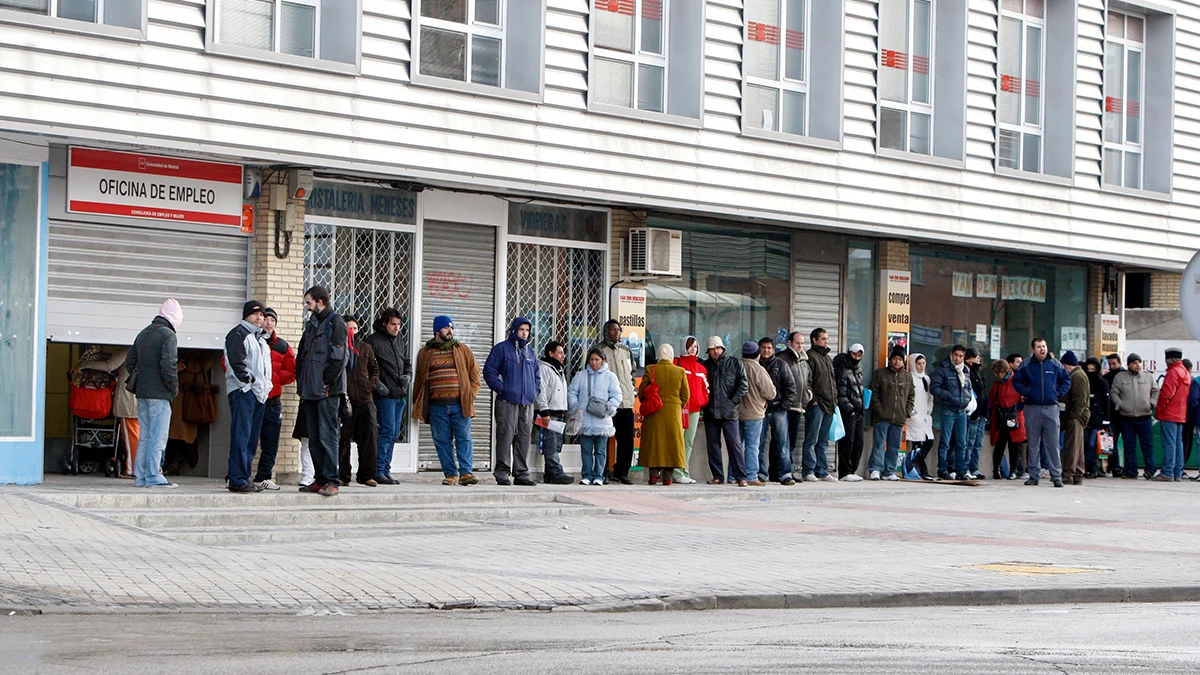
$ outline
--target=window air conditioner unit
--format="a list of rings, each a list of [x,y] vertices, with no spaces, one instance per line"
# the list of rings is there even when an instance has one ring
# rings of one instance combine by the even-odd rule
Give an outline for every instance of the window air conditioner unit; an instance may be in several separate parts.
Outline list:
[[[682,271],[682,231],[657,228],[632,228],[629,235],[629,274],[634,275],[649,275],[680,276]]]

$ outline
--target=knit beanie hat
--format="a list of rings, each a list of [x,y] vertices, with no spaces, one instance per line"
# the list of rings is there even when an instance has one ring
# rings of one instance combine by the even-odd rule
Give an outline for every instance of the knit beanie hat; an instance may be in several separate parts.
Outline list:
[[[1079,366],[1079,361],[1077,357],[1073,351],[1069,350],[1062,355],[1061,361],[1064,365],[1075,366]]]
[[[179,330],[183,317],[182,309],[177,300],[173,298],[168,298],[161,306],[158,315],[163,317],[169,321],[175,330]]]
[[[1130,353],[1127,358],[1127,365],[1131,364],[1134,362],[1142,362],[1142,358],[1136,353]]]
[[[433,325],[433,331],[435,335],[443,329],[447,327],[453,328],[454,326],[453,320],[448,316],[442,315],[434,316]]]
[[[742,352],[742,356],[745,358],[752,358],[757,356],[760,352],[760,348],[757,342],[751,341],[747,341],[743,343]]]
[[[264,306],[259,302],[255,300],[250,300],[243,304],[242,318],[245,319],[255,313],[264,311]]]

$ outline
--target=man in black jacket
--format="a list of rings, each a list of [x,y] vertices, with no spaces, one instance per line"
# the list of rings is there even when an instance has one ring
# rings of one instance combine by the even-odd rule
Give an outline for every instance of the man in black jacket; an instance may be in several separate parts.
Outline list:
[[[794,485],[795,481],[792,476],[791,449],[788,421],[788,411],[793,406],[797,394],[791,366],[776,354],[774,341],[767,336],[759,340],[759,362],[768,372],[776,391],[776,397],[767,402],[764,430],[760,437],[758,481],[769,480],[786,485]],[[767,466],[768,430],[770,434],[770,465],[768,470]]]
[[[863,480],[857,473],[864,447],[865,402],[863,374],[861,368],[861,363],[864,353],[863,345],[855,343],[846,353],[839,354],[833,361],[838,399],[838,406],[842,415],[846,435],[837,442],[837,466],[839,479],[846,482],[855,482]]]
[[[139,333],[127,355],[124,366],[134,384],[133,391],[137,398],[139,424],[141,435],[135,462],[135,487],[177,487],[163,476],[161,470],[162,458],[167,442],[171,416],[171,402],[179,394],[177,340],[176,333],[184,315],[179,304],[174,298],[165,301],[155,319]]]
[[[741,360],[737,358],[726,357],[723,340],[718,336],[711,336],[707,342],[708,359],[703,361],[709,382],[710,394],[709,403],[703,409],[710,468],[712,476],[708,484],[723,484],[725,475],[732,475],[737,484],[743,487],[749,483],[745,470],[745,460],[739,425],[739,406],[749,387]],[[724,471],[721,453],[721,438],[723,434],[731,468],[728,474]]]
[[[1119,477],[1124,474],[1121,466],[1120,443],[1123,426],[1120,414],[1109,398],[1108,403],[1108,413],[1106,417],[1109,423],[1114,450],[1110,453],[1108,466],[1110,474],[1114,477]],[[1116,353],[1107,355],[1108,371],[1104,373],[1103,378],[1107,385],[1107,389],[1111,393],[1113,382],[1117,375],[1124,370],[1123,361],[1120,355]]]
[[[378,417],[378,436],[376,458],[375,482],[383,484],[398,484],[390,475],[394,447],[402,429],[411,375],[411,365],[405,356],[407,349],[399,337],[403,322],[402,314],[396,309],[390,307],[382,310],[373,327],[373,333],[366,340],[374,351],[379,370],[379,384],[374,395],[374,401]]]
[[[824,328],[815,328],[810,335],[811,347],[807,353],[811,371],[812,400],[805,413],[806,419],[802,472],[805,482],[828,481],[836,480],[827,473],[827,452],[830,429],[833,423],[837,399],[837,389],[832,361],[829,355],[828,336]]]
[[[348,333],[346,322],[330,307],[330,295],[324,287],[314,286],[304,294],[305,307],[311,314],[299,346],[297,361],[297,381],[303,415],[306,421],[310,451],[314,467],[314,482],[299,489],[303,492],[315,492],[325,496],[338,495],[339,478],[338,472],[339,412],[342,397],[345,392]]]

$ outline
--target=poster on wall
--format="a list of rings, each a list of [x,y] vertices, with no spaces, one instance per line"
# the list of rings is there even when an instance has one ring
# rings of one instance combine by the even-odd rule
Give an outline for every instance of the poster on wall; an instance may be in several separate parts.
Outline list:
[[[975,331],[975,342],[987,345],[989,337],[989,330],[988,325],[982,324],[976,324]]]
[[[970,273],[956,272],[953,275],[952,295],[955,297],[964,297],[968,298],[973,297],[973,275]]]
[[[992,275],[976,274],[975,295],[979,298],[997,298],[998,279],[997,275]]]
[[[943,329],[929,327],[918,325],[912,325],[911,334],[912,341],[919,344],[927,345],[942,346],[945,342],[945,333]]]
[[[1077,356],[1083,356],[1087,350],[1086,335],[1086,327],[1080,326],[1063,326],[1061,329],[1061,339],[1060,346],[1063,353],[1068,350],[1075,351]]]
[[[1116,315],[1104,314],[1097,314],[1094,319],[1093,342],[1093,355],[1102,357],[1109,354],[1116,353],[1120,355],[1123,361],[1124,355],[1121,344],[1123,332],[1120,326],[1120,317]]]
[[[990,359],[997,360],[1003,358],[1002,353],[1002,331],[1001,326],[995,325],[990,326]]]
[[[646,356],[645,352],[647,297],[646,290],[642,287],[623,287],[619,286],[612,289],[610,301],[611,313],[623,327],[622,341],[632,352],[635,369],[639,371],[645,368]]]
[[[888,356],[893,346],[902,346],[907,353],[908,348],[911,317],[911,273],[906,271],[881,270],[882,295],[880,324],[883,343],[878,351],[877,358],[880,367],[887,365]]]

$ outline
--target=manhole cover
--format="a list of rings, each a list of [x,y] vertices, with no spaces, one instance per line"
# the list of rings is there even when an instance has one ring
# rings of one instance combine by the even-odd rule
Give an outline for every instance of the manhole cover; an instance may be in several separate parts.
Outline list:
[[[1057,566],[1051,563],[1013,561],[969,566],[968,569],[982,570],[1011,575],[1030,576],[1048,576],[1109,572],[1113,570],[1102,568],[1085,568]]]

